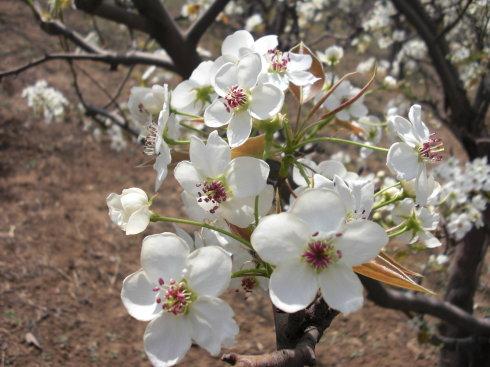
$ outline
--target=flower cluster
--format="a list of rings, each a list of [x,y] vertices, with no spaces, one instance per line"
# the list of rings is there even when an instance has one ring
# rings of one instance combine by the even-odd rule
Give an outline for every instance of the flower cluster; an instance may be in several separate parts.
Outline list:
[[[363,287],[356,273],[364,274],[367,266],[371,277],[382,280],[382,269],[376,262],[392,237],[407,244],[419,241],[431,248],[441,244],[432,233],[437,228],[438,216],[429,207],[437,188],[430,167],[441,160],[442,141],[431,133],[423,121],[420,105],[411,106],[408,120],[391,114],[389,124],[399,139],[389,149],[377,146],[386,123],[369,114],[363,100],[365,89],[354,88],[346,79],[339,83],[323,71],[322,62],[303,43],[289,50],[280,50],[276,36],[270,35],[255,40],[249,32],[240,30],[227,37],[216,60],[202,62],[191,75],[172,90],[169,86],[133,87],[128,104],[133,119],[144,126],[144,153],[154,160],[156,193],[164,182],[171,162],[177,163],[172,173],[182,189],[181,197],[187,218],[166,217],[154,211],[154,199],[138,188],[124,189],[121,194],[111,194],[106,198],[111,220],[129,235],[144,232],[152,222],[171,222],[201,227],[192,237],[178,226],[173,233],[152,234],[144,238],[141,251],[141,269],[124,279],[121,297],[129,314],[139,320],[149,321],[144,338],[145,351],[153,365],[170,366],[180,362],[193,342],[215,355],[232,344],[238,331],[231,308],[218,297],[229,288],[244,292],[265,291],[278,309],[291,313],[304,309],[321,297],[331,308],[344,313],[357,312],[363,305]],[[322,142],[344,143],[387,154],[387,165],[398,178],[391,187],[376,190],[375,176],[347,171],[344,151],[319,161],[313,156],[305,156],[305,147]],[[352,140],[325,136],[327,125],[348,126],[353,133]],[[283,101],[290,90],[301,109],[290,117]],[[341,57],[341,50],[327,50],[323,62],[332,68]],[[400,282],[410,282],[400,266]],[[388,219],[383,209],[393,205],[394,209]]]
[[[458,240],[462,239],[469,230],[474,226],[478,228],[483,225],[482,213],[486,208],[490,194],[490,166],[485,158],[476,159],[461,166],[459,160],[453,157],[445,162],[435,169],[435,175],[443,182],[440,195],[440,200],[441,204],[440,211],[445,220],[444,224],[448,232],[454,239]]]
[[[58,122],[62,121],[65,115],[66,109],[68,105],[68,101],[61,92],[49,86],[45,80],[40,80],[35,84],[25,88],[22,92],[22,97],[26,98],[28,106],[31,107],[36,115],[43,116],[46,123],[48,124],[53,121]]]

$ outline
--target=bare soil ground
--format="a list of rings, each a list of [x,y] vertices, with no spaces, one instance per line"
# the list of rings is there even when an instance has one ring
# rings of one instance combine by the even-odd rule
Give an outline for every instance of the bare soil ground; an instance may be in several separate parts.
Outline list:
[[[153,183],[152,167],[137,168],[144,158],[140,148],[134,145],[120,153],[111,150],[107,144],[97,142],[90,133],[84,131],[75,114],[65,123],[47,125],[39,118],[33,117],[20,96],[22,89],[40,78],[46,78],[50,83],[67,92],[68,97],[75,101],[73,94],[69,92],[70,79],[63,64],[53,63],[0,83],[0,366],[148,366],[141,339],[146,324],[132,319],[122,306],[119,295],[122,281],[126,275],[138,269],[142,236],[126,237],[108,218],[105,197],[126,187],[139,187],[151,191]],[[400,313],[381,309],[369,303],[360,312],[336,319],[318,346],[318,366],[367,367],[427,367],[436,365],[437,348],[417,343],[417,335],[407,322],[407,317]],[[3,58],[0,69],[5,69],[32,58],[40,48],[48,48],[54,40],[47,40],[24,7],[11,0],[0,3],[0,27],[17,31],[1,35]],[[241,331],[234,352],[259,353],[274,349],[273,324],[270,303],[264,294],[254,294],[248,297],[231,293],[225,296],[235,310]],[[155,206],[159,211],[168,215],[182,215],[178,186],[171,176],[161,190]],[[222,362],[193,347],[181,366],[222,366]],[[167,230],[172,227],[152,225],[146,234]],[[109,85],[114,87],[123,73],[111,73]],[[108,77],[101,67],[89,66],[102,78]],[[488,294],[482,301],[488,304]]]

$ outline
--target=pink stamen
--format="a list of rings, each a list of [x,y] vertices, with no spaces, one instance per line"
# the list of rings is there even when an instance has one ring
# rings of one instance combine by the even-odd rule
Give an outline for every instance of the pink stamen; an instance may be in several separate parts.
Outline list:
[[[225,185],[219,180],[214,180],[212,181],[205,182],[202,184],[198,184],[197,187],[202,187],[202,190],[198,192],[198,202],[202,203],[203,202],[213,204],[209,211],[210,213],[214,214],[219,207],[219,204],[227,200],[228,194]]]
[[[444,151],[444,145],[442,139],[434,137],[437,135],[433,132],[430,136],[428,141],[423,143],[419,150],[419,154],[422,159],[433,163],[442,161],[443,157],[440,153]]]
[[[289,62],[290,62],[290,57],[288,52],[283,53],[283,52],[277,49],[272,49],[268,51],[268,54],[270,59],[271,67],[272,71],[283,73],[287,71],[287,67]]]
[[[247,96],[243,88],[241,88],[237,85],[230,87],[226,96],[224,97],[229,108],[232,109],[238,108],[246,104],[247,100]]]
[[[322,270],[326,268],[330,265],[336,263],[342,256],[342,252],[334,248],[328,241],[323,241],[319,240],[308,243],[308,249],[304,252],[302,256],[305,260],[308,263],[317,270]]]

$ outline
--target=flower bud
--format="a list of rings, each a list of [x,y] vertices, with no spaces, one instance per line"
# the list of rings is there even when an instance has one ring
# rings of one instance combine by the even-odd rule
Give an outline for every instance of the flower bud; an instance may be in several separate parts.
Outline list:
[[[112,192],[106,199],[109,210],[109,215],[113,223],[117,225],[129,235],[144,232],[150,221],[151,211],[149,210],[150,202],[146,193],[142,190],[138,188],[123,189],[121,196]]]

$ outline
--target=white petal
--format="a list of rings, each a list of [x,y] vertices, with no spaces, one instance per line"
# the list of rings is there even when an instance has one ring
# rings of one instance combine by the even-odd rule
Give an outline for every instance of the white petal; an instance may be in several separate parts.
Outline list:
[[[258,52],[260,55],[264,55],[270,50],[274,50],[278,45],[278,36],[276,35],[268,35],[260,38],[256,40],[253,46],[254,51]]]
[[[204,115],[204,121],[205,125],[210,127],[217,128],[228,124],[233,114],[227,106],[225,102],[222,98],[218,98],[211,103],[205,110]]]
[[[199,86],[201,87],[210,85],[210,78],[212,74],[212,70],[214,66],[214,62],[212,61],[202,61],[192,73],[189,79]]]
[[[302,166],[306,174],[310,179],[311,182],[311,177],[318,171],[318,167],[316,163],[313,161],[305,158],[301,158],[297,160]],[[303,176],[301,175],[301,171],[298,169],[296,165],[294,165],[292,174],[293,180],[298,186],[307,186],[307,183]]]
[[[363,287],[357,275],[347,266],[340,262],[330,266],[319,274],[318,280],[321,290],[323,298],[330,307],[346,314],[359,310],[363,304]]]
[[[240,30],[235,32],[231,35],[227,36],[223,42],[221,50],[222,55],[229,55],[233,56],[237,58],[239,57],[239,52],[240,48],[252,48],[254,44],[254,40],[252,35],[248,31]]]
[[[319,78],[315,77],[311,72],[305,71],[301,71],[297,70],[299,71],[294,71],[288,72],[288,76],[290,81],[294,84],[298,86],[304,86],[312,84],[316,82]]]
[[[145,351],[152,365],[156,367],[168,367],[173,366],[179,362],[185,355],[191,346],[191,332],[192,328],[187,319],[182,317],[178,317],[168,313],[163,313],[158,317],[149,323],[145,331],[144,338],[144,345]]]
[[[157,192],[161,186],[166,177],[168,173],[168,166],[171,162],[171,156],[170,149],[166,143],[162,143],[160,150],[160,154],[157,157],[153,167],[156,172],[155,187],[155,192]]]
[[[416,195],[416,202],[421,205],[426,205],[429,197],[434,187],[434,180],[431,176],[431,182],[429,182],[429,178],[425,165],[419,172],[416,178],[414,183]]]
[[[422,122],[421,111],[421,106],[417,104],[410,107],[408,116],[413,125],[414,129],[414,134],[419,140],[423,141],[427,141],[430,136],[430,132],[426,125]]]
[[[237,226],[241,228],[246,228],[254,222],[254,209],[253,204],[251,198],[234,198],[225,202],[220,205],[220,215],[228,222]]]
[[[143,241],[141,253],[141,264],[144,271],[150,281],[157,283],[161,277],[166,283],[173,279],[177,281],[181,280],[189,252],[189,249],[184,240],[172,233],[166,232],[145,237]]]
[[[363,117],[367,115],[368,111],[367,107],[359,100],[357,100],[357,101],[350,105],[348,109],[349,109],[349,112],[353,117],[358,118]]]
[[[263,160],[251,157],[241,156],[243,157],[238,157],[232,160],[229,165],[226,176],[226,180],[233,193],[237,198],[241,198],[258,195],[266,186],[270,168],[268,164]]]
[[[289,213],[282,213],[278,214],[273,214],[265,217],[260,220],[259,224],[252,234],[251,239],[252,246],[258,253],[262,259],[273,264],[279,264],[294,258],[299,258],[306,247],[311,234],[307,224],[302,221],[296,216]]]
[[[331,180],[333,180],[334,176],[337,175],[341,177],[343,177],[346,175],[347,171],[345,167],[341,162],[333,160],[327,160],[319,163],[318,168],[318,173],[330,179]]]
[[[250,53],[238,62],[238,67],[237,76],[238,84],[242,89],[248,90],[254,86],[257,82],[258,77],[261,72],[262,68],[262,61],[260,56],[256,53]]]
[[[440,240],[436,238],[433,234],[427,231],[422,231],[424,232],[419,232],[419,240],[424,243],[424,245],[428,248],[435,248],[441,246],[441,244]]]
[[[213,86],[217,93],[222,97],[226,96],[227,93],[230,87],[238,85],[238,77],[237,79],[238,70],[237,66],[233,63],[226,63],[217,71],[213,81]]]
[[[300,54],[289,52],[288,55],[290,59],[290,61],[288,64],[288,71],[300,71],[307,70],[311,67],[312,61],[312,57],[309,55],[304,54]]]
[[[197,195],[198,189],[197,185],[202,183],[203,179],[192,163],[188,161],[182,161],[177,164],[174,173],[176,179],[182,187],[185,190],[190,193]]]
[[[341,199],[343,205],[345,209],[345,213],[348,214],[348,213],[352,213],[354,209],[354,199],[352,195],[352,193],[350,189],[347,185],[345,181],[341,178],[335,174],[334,179],[334,186],[335,190],[338,194]]]
[[[336,193],[330,190],[322,189],[311,189],[306,191],[297,198],[291,208],[289,212],[295,215],[307,224],[311,235],[316,232],[327,232],[336,231],[344,220],[345,212],[341,199]]]
[[[419,158],[414,149],[405,143],[400,142],[398,143],[394,143],[390,148],[388,152],[387,159],[387,165],[392,172],[396,174],[398,179],[407,180],[414,179],[417,175],[419,171],[419,167],[421,163],[419,163]]]
[[[269,292],[272,303],[281,310],[288,313],[294,313],[307,307],[315,298],[318,288],[317,275],[314,269],[298,258],[285,263],[282,263],[276,267],[271,276],[269,286]]]
[[[161,309],[156,302],[156,294],[152,291],[155,284],[150,282],[142,270],[140,270],[126,277],[123,282],[121,293],[121,299],[126,309],[131,316],[141,321],[149,321],[156,317],[161,310]]]
[[[199,138],[191,135],[191,139],[189,151],[191,161],[194,166],[198,169],[200,173],[209,178],[213,178],[221,176],[224,172],[231,158],[231,150],[227,143],[219,135],[217,131],[214,131],[209,134],[207,142],[205,145]]]
[[[249,138],[252,128],[252,119],[247,111],[243,111],[234,114],[228,126],[227,131],[227,135],[228,141],[231,147],[236,147],[242,144]]]
[[[150,222],[150,218],[151,214],[147,206],[145,206],[132,213],[128,220],[125,231],[127,235],[131,235],[141,233],[146,229]]]
[[[148,205],[148,198],[145,192],[138,188],[131,188],[129,189],[123,189],[121,197],[121,204],[125,211],[129,211],[129,212],[137,210],[143,206]]]
[[[418,139],[415,135],[413,126],[409,121],[404,118],[400,116],[392,116],[389,121],[393,128],[402,140],[414,148],[419,143]]]
[[[183,204],[183,209],[186,214],[190,219],[203,222],[204,221],[208,221],[214,218],[214,215],[209,212],[204,210],[197,202],[197,197],[185,191],[181,192],[181,197]]]
[[[251,90],[251,101],[249,109],[252,116],[260,120],[268,119],[272,117],[280,111],[284,102],[284,94],[281,89],[271,84],[260,84]]]
[[[230,255],[221,248],[217,246],[208,246],[198,249],[191,253],[188,259],[188,271],[185,278],[188,280],[189,287],[199,295],[217,296],[221,294],[228,286],[231,276],[232,261]]]
[[[370,261],[378,255],[383,246],[385,246],[388,242],[388,236],[381,226],[369,220],[358,220],[347,223],[345,226],[340,237],[336,237],[333,243],[336,249],[342,251],[342,261],[349,266],[355,266]]]
[[[218,356],[222,346],[229,347],[233,345],[235,338],[239,331],[238,326],[233,318],[234,314],[232,309],[227,303],[220,299],[212,297],[205,296],[200,298],[192,304],[189,315],[189,319],[192,324],[192,339],[200,346],[208,351],[212,356]]]
[[[171,104],[173,108],[179,110],[184,108],[195,101],[196,97],[196,93],[195,89],[199,86],[196,83],[190,80],[184,80],[172,91],[172,95]]]

